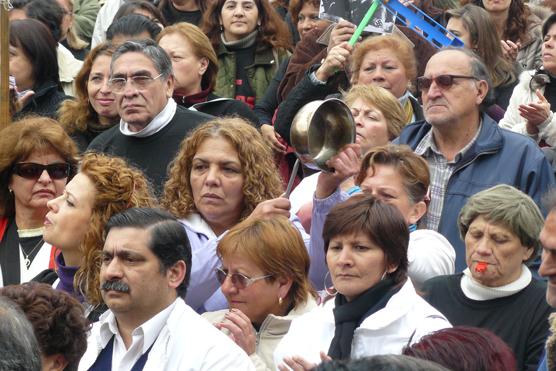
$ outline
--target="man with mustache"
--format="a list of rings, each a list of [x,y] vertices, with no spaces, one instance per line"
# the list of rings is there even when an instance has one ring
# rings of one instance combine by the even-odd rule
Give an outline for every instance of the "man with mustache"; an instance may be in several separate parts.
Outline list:
[[[112,57],[110,72],[109,86],[116,97],[116,106],[121,119],[119,124],[97,136],[90,144],[87,149],[123,157],[142,170],[152,183],[159,195],[167,177],[166,169],[175,156],[182,140],[195,126],[213,117],[201,113],[188,110],[177,105],[173,99],[174,81],[171,60],[164,50],[151,40],[141,40],[139,41],[128,41],[118,47]]]
[[[529,195],[539,206],[541,197],[555,182],[554,175],[545,157],[534,141],[524,136],[500,128],[483,110],[492,103],[490,78],[485,66],[478,56],[469,49],[446,48],[439,51],[428,60],[424,75],[416,80],[422,97],[425,120],[406,126],[397,140],[397,144],[407,144],[427,160],[431,171],[430,202],[427,214],[421,221],[425,228],[438,231],[446,237],[456,250],[456,272],[465,269],[465,247],[457,229],[457,217],[461,209],[471,195],[498,184],[509,184]]]
[[[193,311],[184,301],[190,274],[191,260],[191,250],[186,232],[176,219],[165,211],[145,208],[132,208],[111,217],[105,228],[106,238],[102,253],[100,278],[103,299],[109,308],[93,326],[88,342],[87,350],[80,363],[79,370],[121,370],[254,370],[253,365],[245,352],[223,334]]]

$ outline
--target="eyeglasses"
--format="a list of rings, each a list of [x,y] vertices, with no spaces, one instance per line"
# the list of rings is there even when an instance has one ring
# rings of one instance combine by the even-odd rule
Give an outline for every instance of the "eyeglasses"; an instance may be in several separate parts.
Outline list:
[[[55,163],[46,165],[34,163],[17,163],[12,167],[12,172],[17,175],[26,179],[32,179],[36,180],[40,178],[45,169],[50,177],[50,178],[58,180],[67,178],[70,173],[70,164],[66,163]]]
[[[225,281],[228,276],[230,277],[232,283],[236,288],[240,289],[244,289],[248,287],[257,281],[267,278],[272,277],[272,275],[267,275],[256,277],[251,278],[244,275],[240,273],[229,273],[225,271],[221,268],[216,268],[215,271],[218,282],[222,285]]]
[[[113,93],[121,93],[123,92],[128,81],[130,81],[133,88],[139,91],[145,90],[153,81],[161,77],[164,74],[159,74],[158,76],[154,77],[143,75],[132,76],[125,78],[123,77],[113,78],[108,81],[110,87]]]
[[[454,83],[454,79],[458,78],[467,79],[471,79],[478,80],[477,78],[472,76],[454,75],[444,74],[446,75],[440,75],[433,78],[429,78],[422,76],[417,78],[417,87],[420,91],[424,91],[428,90],[434,81],[439,88],[443,89],[447,89],[451,87]]]

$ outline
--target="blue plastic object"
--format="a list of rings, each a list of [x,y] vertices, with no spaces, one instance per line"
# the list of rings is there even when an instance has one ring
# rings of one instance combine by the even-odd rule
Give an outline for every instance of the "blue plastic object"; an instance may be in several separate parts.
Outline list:
[[[436,48],[449,47],[463,47],[464,43],[454,35],[419,9],[411,4],[404,5],[397,0],[382,0],[383,4],[391,11],[397,13],[397,19],[407,27],[415,31]]]

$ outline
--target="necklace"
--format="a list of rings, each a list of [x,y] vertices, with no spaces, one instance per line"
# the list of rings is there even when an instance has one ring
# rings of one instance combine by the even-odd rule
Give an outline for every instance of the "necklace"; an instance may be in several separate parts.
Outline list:
[[[38,242],[28,254],[27,255],[21,246],[20,246],[22,254],[23,254],[24,258],[24,263],[26,267],[28,270],[31,264],[31,260],[29,258],[35,251],[37,248],[41,246],[44,241],[42,237]]]

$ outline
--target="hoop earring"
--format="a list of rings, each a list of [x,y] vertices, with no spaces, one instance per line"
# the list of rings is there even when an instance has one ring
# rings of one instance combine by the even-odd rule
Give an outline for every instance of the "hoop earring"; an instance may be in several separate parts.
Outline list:
[[[326,283],[327,279],[327,278],[330,274],[329,270],[325,275],[324,280],[324,289],[327,294],[332,297],[337,295],[338,291],[332,286],[329,288]]]
[[[387,270],[386,269],[381,277],[381,281],[383,281],[387,274]]]

